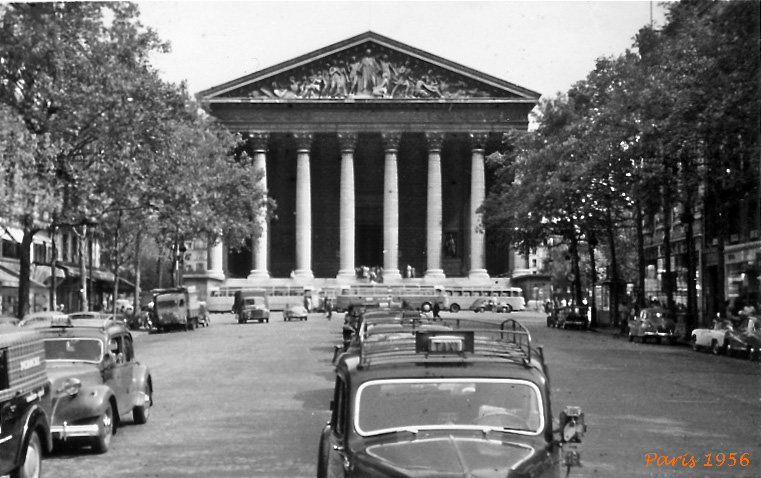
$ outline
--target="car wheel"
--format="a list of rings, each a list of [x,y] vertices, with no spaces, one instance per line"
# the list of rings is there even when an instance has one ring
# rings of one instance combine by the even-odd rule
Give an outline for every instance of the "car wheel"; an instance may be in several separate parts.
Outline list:
[[[454,313],[458,313],[461,310],[459,305],[457,304],[452,304],[450,307],[450,312]]]
[[[506,313],[512,313],[513,311],[513,309],[511,305],[507,304],[503,309]]]
[[[264,320],[267,322],[265,323],[269,323],[269,318],[268,318]]]
[[[98,436],[92,438],[92,447],[94,452],[100,454],[107,453],[113,433],[113,428],[114,424],[113,419],[113,410],[111,404],[109,403],[106,410],[103,413],[97,420],[98,432]]]
[[[711,344],[711,351],[714,355],[718,355],[722,352],[721,347],[718,342],[718,341],[714,339]]]
[[[699,351],[700,348],[697,343],[697,339],[696,335],[692,335],[691,340],[691,345],[694,351]]]
[[[133,419],[136,424],[143,424],[147,423],[150,413],[150,409],[152,406],[152,388],[149,384],[146,388],[145,393],[148,397],[147,402],[141,406],[137,406],[133,408]]]
[[[29,441],[23,454],[23,461],[19,467],[10,473],[10,478],[38,478],[41,476],[42,458],[42,446],[38,433],[33,431],[30,436]]]

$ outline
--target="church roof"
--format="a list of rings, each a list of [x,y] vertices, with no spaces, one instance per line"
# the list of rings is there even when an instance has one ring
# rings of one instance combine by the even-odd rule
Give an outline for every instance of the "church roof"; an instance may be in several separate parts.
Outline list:
[[[481,102],[536,103],[540,97],[539,93],[369,31],[364,33],[198,93],[199,100],[206,103],[231,103],[250,102],[254,103],[311,102],[342,102],[356,100],[374,102]]]

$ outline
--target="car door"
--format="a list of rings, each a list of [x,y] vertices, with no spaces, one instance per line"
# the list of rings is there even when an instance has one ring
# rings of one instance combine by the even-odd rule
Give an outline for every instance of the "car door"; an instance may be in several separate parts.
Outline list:
[[[110,349],[113,353],[115,357],[115,363],[112,372],[112,381],[110,385],[115,394],[120,415],[124,415],[130,409],[128,392],[131,379],[130,371],[127,365],[127,356],[124,341],[125,334],[115,334],[110,339]]]
[[[345,477],[344,458],[348,456],[348,450],[345,449],[345,441],[346,425],[348,413],[348,388],[341,376],[337,377],[331,420],[331,432],[329,437],[328,472],[327,476],[331,478]]]

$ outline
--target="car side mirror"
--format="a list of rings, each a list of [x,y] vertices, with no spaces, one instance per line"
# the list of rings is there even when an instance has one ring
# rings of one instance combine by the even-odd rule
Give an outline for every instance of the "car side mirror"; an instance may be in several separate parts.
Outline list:
[[[564,411],[560,413],[560,442],[563,449],[563,461],[565,465],[569,467],[581,465],[580,458],[582,437],[586,431],[586,425],[584,421],[584,414],[579,406],[567,406]]]

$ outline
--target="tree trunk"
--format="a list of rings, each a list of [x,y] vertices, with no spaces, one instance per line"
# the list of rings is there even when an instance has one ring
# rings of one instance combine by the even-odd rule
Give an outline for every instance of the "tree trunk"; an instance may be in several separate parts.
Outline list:
[[[134,314],[138,314],[140,310],[141,283],[140,262],[140,255],[141,241],[142,231],[138,229],[135,239],[134,267],[135,269],[135,293],[133,307]]]
[[[638,311],[645,306],[645,288],[646,268],[644,240],[644,217],[639,199],[635,202],[636,214],[636,233],[637,239],[638,273],[637,285],[639,293],[637,295],[636,311]]]
[[[87,275],[86,261],[87,241],[87,225],[82,225],[82,234],[78,234],[79,248],[79,260],[80,282],[80,288],[81,286],[80,295],[81,301],[80,310],[86,312],[89,310],[88,290],[88,279],[91,280]]]
[[[18,307],[17,316],[19,319],[24,317],[29,311],[30,283],[31,261],[31,246],[34,236],[39,229],[25,227],[23,233],[22,241],[20,245],[19,256],[20,269],[19,270]]]
[[[666,307],[670,310],[674,310],[674,288],[673,275],[671,267],[671,234],[672,222],[671,218],[672,212],[671,194],[668,188],[664,193],[663,202],[664,230],[663,245],[664,273],[662,279],[662,289],[666,296]]]
[[[571,245],[570,249],[572,264],[572,270],[574,278],[573,283],[574,294],[573,295],[575,305],[579,306],[583,304],[583,298],[581,284],[578,245],[578,238],[575,233],[571,233]]]
[[[611,307],[611,312],[613,315],[613,322],[614,326],[619,327],[621,318],[618,313],[619,297],[619,282],[620,282],[618,270],[616,249],[615,242],[615,230],[613,222],[610,204],[607,205],[606,212],[608,241],[610,249],[610,277],[611,283],[610,287]]]
[[[685,206],[685,210],[683,216],[683,221],[686,226],[687,270],[687,276],[686,280],[687,286],[687,311],[685,324],[686,330],[686,339],[690,339],[692,330],[696,327],[696,317],[697,309],[696,304],[697,300],[696,293],[695,273],[696,267],[695,262],[694,239],[694,217],[692,211],[693,206],[690,200]]]
[[[591,325],[596,328],[597,325],[597,317],[596,296],[595,292],[596,290],[597,276],[595,254],[595,248],[597,241],[593,236],[588,241],[590,259],[591,275],[591,287],[592,291],[590,299],[591,315]]]

